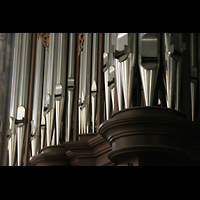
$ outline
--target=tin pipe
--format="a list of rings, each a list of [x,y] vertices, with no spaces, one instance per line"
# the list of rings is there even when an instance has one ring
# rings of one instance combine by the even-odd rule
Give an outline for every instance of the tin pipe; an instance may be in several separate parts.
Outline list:
[[[60,134],[61,130],[62,119],[64,107],[65,97],[65,93],[66,87],[65,89],[66,83],[66,72],[67,50],[68,34],[66,33],[58,33],[58,46],[57,59],[57,63],[56,70],[57,68],[56,77],[55,95],[56,107],[56,145],[60,144],[59,143]]]
[[[49,36],[49,48],[48,65],[47,74],[46,93],[46,101],[45,106],[46,124],[47,142],[47,146],[50,146],[51,144],[52,135],[53,131],[53,125],[54,119],[55,105],[54,92],[56,77],[56,67],[57,49],[57,33],[50,33]]]
[[[31,142],[32,156],[34,156],[39,148],[40,126],[41,120],[41,116],[42,96],[42,90],[43,74],[43,70],[44,64],[43,66],[44,58],[44,49],[43,42],[41,38],[38,38],[37,41],[36,53],[35,70],[34,88],[33,97],[33,105],[32,112],[31,131],[31,136],[32,134]]]
[[[17,129],[17,150],[18,166],[21,166],[23,157],[23,151],[22,153],[23,147],[25,130],[26,126],[27,114],[27,107],[28,89],[29,77],[31,48],[31,42],[32,34],[30,33],[23,33],[22,40],[22,45],[21,62],[19,86],[18,100],[17,117],[17,121],[15,121],[15,122]]]

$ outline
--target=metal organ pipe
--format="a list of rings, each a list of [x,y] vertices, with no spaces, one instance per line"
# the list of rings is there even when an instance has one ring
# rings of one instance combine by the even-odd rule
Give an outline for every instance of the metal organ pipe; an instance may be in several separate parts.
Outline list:
[[[12,81],[11,87],[10,106],[9,123],[8,138],[9,136],[8,145],[8,150],[9,162],[9,166],[13,166],[14,164],[16,147],[17,137],[16,131],[15,122],[17,115],[17,109],[18,95],[18,91],[19,87],[18,86],[19,82],[20,64],[21,51],[22,37],[22,33],[15,33],[14,40],[14,55],[13,62]]]
[[[31,124],[31,142],[32,156],[34,156],[37,152],[39,150],[40,138],[39,140],[40,132],[41,115],[42,97],[42,86],[43,80],[44,54],[44,48],[43,43],[41,38],[39,37],[37,40],[36,53],[35,72],[34,88],[33,99],[32,119]]]
[[[22,39],[22,43],[21,62],[21,67],[19,77],[19,85],[18,102],[17,115],[17,119],[15,122],[17,129],[17,155],[18,166],[21,166],[23,157],[24,136],[26,126],[27,114],[27,106],[29,78],[30,62],[31,44],[32,34],[30,33],[23,33]]]
[[[60,136],[62,119],[64,107],[65,98],[66,82],[66,73],[67,49],[67,40],[68,34],[66,33],[58,33],[58,47],[57,58],[57,62],[56,71],[57,69],[56,76],[55,97],[56,103],[56,145],[58,145]]]

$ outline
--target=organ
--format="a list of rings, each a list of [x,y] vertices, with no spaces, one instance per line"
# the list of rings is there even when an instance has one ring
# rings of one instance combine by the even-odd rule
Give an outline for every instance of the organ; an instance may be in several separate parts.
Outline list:
[[[35,160],[50,149],[57,154],[59,147],[63,150],[62,159],[68,159],[66,155],[72,155],[74,145],[82,144],[88,140],[88,145],[94,140],[100,141],[106,144],[111,162],[117,165],[127,162],[121,158],[126,155],[128,160],[143,155],[148,151],[153,154],[152,145],[158,151],[169,156],[173,154],[188,158],[189,154],[185,152],[192,136],[197,137],[199,130],[199,108],[198,104],[199,94],[198,90],[199,80],[198,59],[197,50],[199,50],[199,34],[193,33],[188,34],[178,33],[48,33],[44,34],[14,33],[12,72],[12,78],[10,102],[9,127],[7,131],[8,139],[8,165],[34,165]],[[137,132],[131,124],[144,118],[144,124],[150,123],[152,117],[154,129],[150,126],[140,134],[150,131],[148,136],[146,135],[136,138]],[[175,134],[172,122],[168,122],[166,116],[176,116],[174,120],[185,122],[185,126],[190,127],[187,132]],[[32,108],[28,108],[29,97],[28,95],[30,79],[31,60],[35,60]],[[157,130],[157,124],[162,119],[169,123],[169,128]],[[32,109],[32,119],[27,118],[28,109]],[[30,123],[30,132],[26,133],[29,119]],[[176,137],[183,139],[188,141],[183,144]],[[144,146],[144,149],[136,150],[137,145]],[[34,50],[34,36],[35,38],[35,55],[31,54]],[[158,131],[158,138],[151,132]],[[124,152],[125,147],[129,148],[128,154]],[[191,98],[186,98],[185,91]],[[71,161],[63,163],[68,165]],[[122,130],[117,135],[117,130]],[[158,148],[160,144],[162,151]],[[118,135],[123,139],[119,140]],[[119,129],[114,129],[115,125]],[[171,139],[169,135],[174,135]],[[144,137],[148,138],[142,141]],[[120,127],[117,123],[122,124]]]

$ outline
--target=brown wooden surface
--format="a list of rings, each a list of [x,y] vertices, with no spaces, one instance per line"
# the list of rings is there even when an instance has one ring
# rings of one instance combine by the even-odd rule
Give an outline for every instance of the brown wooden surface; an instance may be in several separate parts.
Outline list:
[[[30,128],[32,113],[33,95],[34,82],[35,68],[35,64],[36,48],[36,44],[37,34],[35,33],[33,33],[32,46],[31,64],[30,77],[29,93],[28,104],[28,112],[27,123],[27,127],[25,135],[25,149],[24,162],[24,166],[26,166],[28,165],[29,157],[30,146],[30,142],[29,138]]]
[[[97,88],[98,86],[97,101],[97,128],[96,132],[98,133],[99,131],[99,125],[100,125],[102,121],[103,111],[103,72],[102,68],[103,64],[103,59],[104,43],[104,33],[99,33],[99,49],[98,66],[98,84]]]
[[[180,112],[171,109],[159,107],[135,107],[118,112],[113,115],[112,118],[102,123],[100,127],[100,134],[109,142],[112,147],[112,149],[108,155],[109,159],[116,164],[123,162],[128,159],[141,155],[151,157],[156,161],[159,166],[160,164],[160,158],[180,160],[186,162],[190,157],[189,153],[186,150],[192,138],[196,137],[200,129],[198,126],[186,118],[186,116]],[[145,165],[149,165],[143,158]]]
[[[79,39],[79,35],[82,33],[77,33],[77,42],[76,59],[75,76],[75,86],[74,103],[74,124],[73,137],[73,141],[77,141],[78,127],[78,102],[79,86],[79,78],[80,68],[80,64],[79,47],[80,42]]]

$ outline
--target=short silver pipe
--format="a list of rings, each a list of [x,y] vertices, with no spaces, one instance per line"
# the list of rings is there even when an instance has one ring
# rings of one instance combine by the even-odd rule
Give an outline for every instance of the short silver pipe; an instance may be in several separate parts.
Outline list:
[[[121,64],[118,60],[119,59],[115,59],[115,69],[116,85],[117,93],[118,105],[118,109],[119,111],[122,110],[123,106],[122,101],[123,103],[122,99],[123,97],[122,94],[123,96],[122,91],[122,86],[121,73],[122,75],[121,69],[121,67],[122,69]]]

